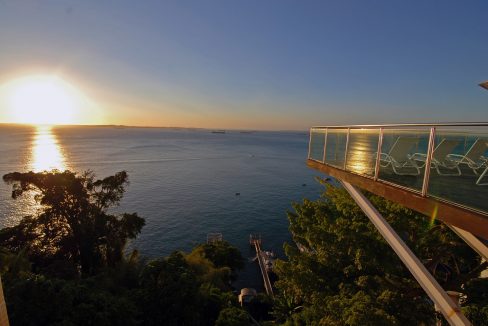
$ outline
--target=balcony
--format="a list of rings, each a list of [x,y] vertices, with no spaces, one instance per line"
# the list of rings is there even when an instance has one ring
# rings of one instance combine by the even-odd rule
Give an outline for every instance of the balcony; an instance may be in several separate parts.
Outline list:
[[[426,215],[466,230],[488,240],[488,123],[451,123],[445,124],[368,125],[313,127],[310,131],[308,166],[336,178],[346,181],[363,189],[392,200]]]

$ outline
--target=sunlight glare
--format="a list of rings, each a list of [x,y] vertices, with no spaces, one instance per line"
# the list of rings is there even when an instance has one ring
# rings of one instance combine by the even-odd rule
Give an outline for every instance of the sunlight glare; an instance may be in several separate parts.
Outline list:
[[[31,76],[18,79],[9,84],[7,107],[14,123],[42,125],[63,124],[70,124],[76,122],[76,115],[80,112],[81,101],[79,96],[73,88],[61,79],[55,76]]]
[[[62,171],[66,169],[65,157],[56,137],[53,133],[50,126],[38,126],[33,138],[32,149],[31,170],[35,172],[40,172],[55,169]]]

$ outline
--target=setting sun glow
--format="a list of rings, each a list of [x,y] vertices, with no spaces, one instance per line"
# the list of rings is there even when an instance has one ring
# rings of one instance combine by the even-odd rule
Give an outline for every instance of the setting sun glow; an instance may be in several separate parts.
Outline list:
[[[55,76],[32,76],[18,79],[12,82],[8,86],[7,109],[13,122],[17,123],[41,125],[66,124],[76,123],[82,102],[78,93],[67,83]]]

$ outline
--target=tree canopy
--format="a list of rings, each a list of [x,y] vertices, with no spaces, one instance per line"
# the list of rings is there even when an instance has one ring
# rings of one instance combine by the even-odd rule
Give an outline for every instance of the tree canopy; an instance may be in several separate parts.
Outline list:
[[[202,257],[209,260],[215,267],[219,268],[226,267],[230,268],[230,273],[231,279],[234,279],[236,277],[236,273],[244,267],[245,260],[239,250],[226,241],[217,241],[217,242],[201,244],[193,249],[192,255]]]
[[[95,179],[94,173],[86,172],[80,175],[69,171],[62,172],[54,171],[38,173],[10,173],[3,176],[5,182],[12,185],[12,198],[17,198],[27,192],[34,192],[34,197],[40,208],[35,216],[25,216],[18,225],[0,230],[0,245],[14,252],[25,250],[36,268],[48,269],[53,266],[52,272],[62,270],[76,274],[80,272],[84,275],[92,274],[102,266],[113,266],[122,259],[124,247],[129,239],[133,239],[140,233],[145,221],[135,213],[126,213],[118,215],[108,213],[109,209],[117,205],[122,198],[128,181],[128,176],[125,170],[103,179]]]
[[[4,176],[4,181],[12,185],[12,198],[16,198],[32,191],[38,206],[37,214],[23,218],[18,225],[0,230],[0,267],[10,322],[17,325],[214,325],[224,309],[232,314],[222,313],[223,321],[246,314],[238,305],[236,296],[229,290],[232,271],[242,267],[243,258],[236,248],[225,242],[212,245],[199,245],[191,253],[175,252],[168,256],[149,260],[140,259],[136,250],[126,257],[124,250],[127,241],[136,237],[144,226],[144,220],[134,213],[112,214],[110,209],[117,205],[122,198],[128,181],[127,173],[123,171],[103,179],[96,179],[93,173],[87,172],[80,175],[72,172],[53,171],[40,173],[11,173]]]
[[[126,243],[140,233],[145,221],[135,213],[112,214],[111,209],[121,200],[128,182],[127,173],[123,172],[98,180],[91,171],[81,174],[55,171],[39,173],[9,173],[3,179],[11,185],[13,199],[32,191],[38,206],[37,214],[23,218],[18,225],[0,230],[0,266],[10,321],[18,325],[248,325],[251,315],[265,324],[271,304],[276,322],[288,325],[398,325],[433,324],[437,317],[432,303],[399,259],[344,189],[329,185],[320,199],[293,205],[295,211],[288,214],[292,236],[301,249],[292,244],[284,244],[288,261],[277,261],[275,270],[279,277],[274,302],[262,295],[253,301],[246,312],[237,304],[236,295],[231,292],[230,282],[244,263],[241,253],[227,242],[197,245],[189,254],[174,252],[169,256],[148,260],[140,259],[136,250],[126,257],[124,250]],[[463,292],[462,309],[474,325],[485,325],[488,318],[488,280],[478,276],[488,265],[446,226],[379,197],[366,194],[372,202],[445,289]]]
[[[250,326],[250,318],[244,310],[235,307],[231,307],[222,310],[219,315],[218,319],[216,321],[215,326]]]
[[[95,274],[81,279],[62,279],[30,271],[28,265],[22,265],[21,271],[2,274],[9,318],[12,325],[173,325],[214,325],[221,312],[228,308],[239,311],[239,315],[246,314],[238,305],[236,297],[231,291],[221,289],[217,286],[224,283],[225,279],[216,280],[222,274],[214,274],[206,269],[209,264],[215,268],[209,260],[200,262],[205,268],[198,268],[195,261],[182,252],[174,252],[168,256],[143,262],[134,255],[120,262],[114,267],[107,267]],[[11,254],[0,252],[0,261],[6,261],[15,264]],[[207,273],[212,274],[210,278]]]
[[[305,200],[300,204],[293,205],[295,211],[288,214],[291,232],[295,241],[303,249],[299,251],[295,245],[285,244],[285,251],[289,261],[278,261],[276,270],[279,276],[277,286],[280,291],[275,303],[274,312],[278,320],[292,324],[349,325],[397,325],[432,324],[436,317],[433,304],[411,275],[407,269],[344,189],[329,185],[320,199],[315,201]],[[462,292],[467,295],[467,305],[473,300],[473,313],[478,313],[480,300],[476,300],[469,286],[474,280],[486,285],[486,279],[479,279],[480,272],[487,268],[487,263],[482,263],[480,257],[446,226],[382,198],[368,194],[369,199],[431,272],[445,289]]]

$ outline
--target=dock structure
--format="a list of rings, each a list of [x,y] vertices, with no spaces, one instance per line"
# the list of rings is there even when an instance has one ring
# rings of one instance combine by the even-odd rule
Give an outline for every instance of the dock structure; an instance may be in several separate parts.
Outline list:
[[[207,236],[207,244],[213,244],[218,243],[223,241],[223,237],[222,233],[208,233]]]
[[[263,256],[263,252],[261,249],[261,245],[262,241],[260,236],[251,234],[250,237],[250,245],[251,245],[255,248],[258,262],[261,272],[266,293],[271,297],[273,298],[274,296],[273,290],[269,277],[268,272],[265,265]]]

